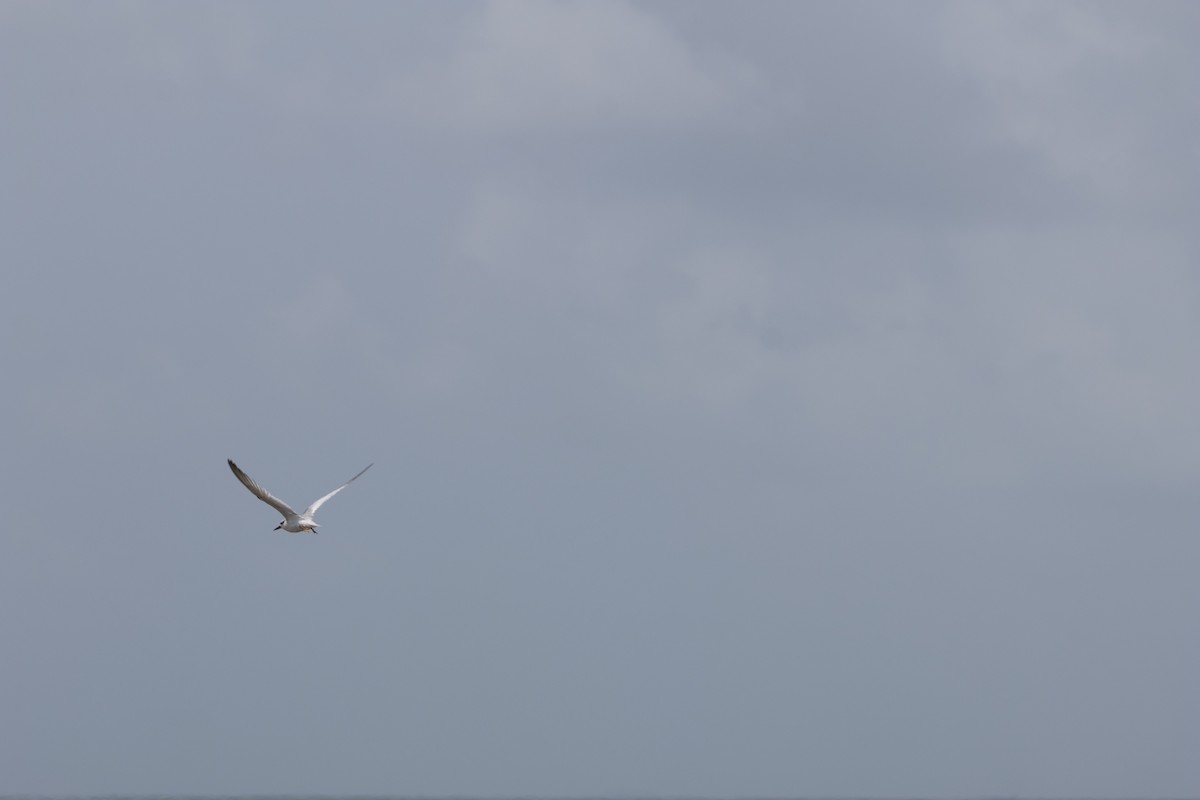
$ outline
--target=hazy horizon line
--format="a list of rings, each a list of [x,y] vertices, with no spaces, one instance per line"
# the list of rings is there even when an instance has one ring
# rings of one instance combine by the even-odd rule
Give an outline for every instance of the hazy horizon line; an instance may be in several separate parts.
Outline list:
[[[161,800],[166,797],[175,800],[496,800],[1196,800],[1190,795],[1084,795],[992,794],[942,794],[932,795],[910,794],[883,795],[763,794],[642,794],[636,793],[540,794],[465,794],[311,793],[221,793],[215,794],[193,793],[133,793],[106,792],[102,793],[34,793],[0,794],[0,800]]]

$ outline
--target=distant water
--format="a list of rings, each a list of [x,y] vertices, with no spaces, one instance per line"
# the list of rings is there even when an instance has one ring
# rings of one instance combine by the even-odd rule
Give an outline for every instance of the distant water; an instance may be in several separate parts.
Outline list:
[[[596,795],[553,796],[541,795],[499,795],[481,796],[459,795],[373,795],[351,794],[258,794],[236,795],[148,794],[62,795],[32,794],[0,794],[0,800],[1197,800],[1193,798],[1162,796],[1118,796],[1099,798],[1077,797],[1050,797],[1003,795],[966,795],[959,797],[890,796],[886,797],[797,795],[791,796],[689,796],[685,795],[663,796],[616,795],[612,796]]]
[[[1199,800],[1194,797],[1148,795],[1140,796],[1107,796],[1099,799],[1084,796],[1064,797],[1041,797],[1034,795],[975,795],[926,797],[897,795],[884,797],[847,795],[829,796],[816,795],[772,796],[744,795],[715,796],[659,795],[583,795],[561,796],[539,795],[494,795],[482,796],[460,795],[373,795],[351,794],[261,794],[229,795],[159,794],[138,794],[61,795],[47,794],[0,794],[0,800]]]
[[[824,796],[806,795],[784,796],[711,796],[695,797],[683,795],[665,796],[620,795],[616,796],[592,795],[556,796],[536,795],[498,795],[480,796],[458,795],[377,795],[347,794],[262,794],[230,795],[148,794],[57,795],[37,794],[20,794],[0,795],[0,800],[1195,800],[1190,798],[1151,796],[1090,798],[1084,797],[1057,798],[1030,796],[990,795],[966,795],[959,797],[890,796],[886,797],[856,796]]]
[[[496,795],[482,796],[460,795],[373,795],[351,794],[256,794],[236,795],[146,794],[63,795],[31,794],[0,794],[0,800],[1200,800],[1195,797],[1145,795],[1141,796],[1071,797],[1041,797],[1034,795],[975,795],[926,797],[897,795],[884,797],[843,795],[838,796],[805,795],[783,796],[732,795],[728,796],[648,795],[584,795],[562,796],[536,795]]]

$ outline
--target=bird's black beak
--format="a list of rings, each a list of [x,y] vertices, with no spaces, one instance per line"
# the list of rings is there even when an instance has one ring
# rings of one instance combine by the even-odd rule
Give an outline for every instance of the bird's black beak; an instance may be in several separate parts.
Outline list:
[[[282,528],[282,522],[281,524],[276,526],[274,529],[276,531]]]

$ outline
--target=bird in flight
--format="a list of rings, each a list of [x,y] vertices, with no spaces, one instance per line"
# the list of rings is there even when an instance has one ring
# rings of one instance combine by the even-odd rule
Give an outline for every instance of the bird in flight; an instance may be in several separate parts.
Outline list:
[[[234,474],[248,490],[259,499],[278,510],[285,517],[274,530],[283,530],[296,533],[310,531],[316,535],[318,524],[313,521],[313,516],[323,504],[367,471],[373,464],[369,465],[349,480],[329,493],[311,503],[302,513],[298,513],[286,503],[272,495],[252,479],[231,460],[227,459],[229,466]]]

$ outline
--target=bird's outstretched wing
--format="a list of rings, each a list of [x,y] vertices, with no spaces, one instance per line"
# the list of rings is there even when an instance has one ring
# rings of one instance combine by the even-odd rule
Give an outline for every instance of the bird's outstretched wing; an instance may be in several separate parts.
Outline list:
[[[275,497],[258,484],[245,473],[231,460],[227,459],[229,466],[234,474],[248,490],[259,499],[273,507],[286,517],[296,516],[296,512],[283,501]]]
[[[337,488],[312,503],[305,511],[305,516],[311,518],[319,508],[323,504],[367,471],[374,463],[370,464],[353,477]]]

